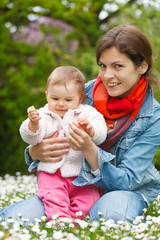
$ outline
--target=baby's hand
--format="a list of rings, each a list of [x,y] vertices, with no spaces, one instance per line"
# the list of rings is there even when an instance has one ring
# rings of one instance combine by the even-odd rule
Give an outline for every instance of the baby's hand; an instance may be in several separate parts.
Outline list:
[[[28,116],[30,120],[29,124],[29,128],[32,132],[36,132],[38,130],[39,126],[39,121],[41,118],[38,111],[36,110],[34,106],[32,106],[26,111],[28,112]]]
[[[91,138],[93,138],[95,134],[94,128],[93,127],[89,122],[88,120],[81,118],[77,120],[78,124],[86,131]]]
[[[36,125],[39,121],[41,118],[38,111],[36,110],[34,106],[31,106],[28,113],[28,116],[31,122]]]

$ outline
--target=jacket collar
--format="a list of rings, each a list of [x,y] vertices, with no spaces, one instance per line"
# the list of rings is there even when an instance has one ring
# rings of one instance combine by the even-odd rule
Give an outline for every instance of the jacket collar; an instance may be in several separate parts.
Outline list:
[[[145,117],[149,116],[148,117],[153,115],[154,110],[153,109],[153,101],[154,99],[153,94],[153,90],[150,84],[148,87],[148,88],[144,101],[141,107],[137,116],[138,117]]]

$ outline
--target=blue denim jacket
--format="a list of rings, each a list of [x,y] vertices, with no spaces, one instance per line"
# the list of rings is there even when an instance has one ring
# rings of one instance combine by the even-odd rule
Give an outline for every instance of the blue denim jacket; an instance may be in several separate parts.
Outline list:
[[[154,165],[153,158],[157,149],[160,144],[160,105],[154,98],[151,86],[149,86],[145,99],[135,120],[132,124],[116,143],[115,150],[115,156],[98,148],[98,160],[100,175],[96,177],[92,174],[90,166],[84,158],[83,160],[82,167],[79,175],[73,183],[78,186],[81,186],[96,183],[105,189],[105,192],[119,190],[133,191],[143,195],[149,203],[154,201],[160,192],[160,176]],[[86,103],[93,106],[92,92],[95,80],[91,80],[86,85],[86,94],[87,98]],[[26,163],[30,165],[29,170],[32,171],[36,168],[37,162],[33,163],[26,148]],[[114,158],[114,164],[110,163]]]

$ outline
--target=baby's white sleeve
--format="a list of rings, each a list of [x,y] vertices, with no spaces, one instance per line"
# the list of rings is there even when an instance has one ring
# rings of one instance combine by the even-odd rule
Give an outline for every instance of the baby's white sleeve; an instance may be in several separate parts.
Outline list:
[[[29,126],[29,121],[30,121],[28,117],[27,119],[23,121],[21,125],[19,130],[21,137],[23,140],[25,142],[31,145],[35,145],[41,142],[43,139],[45,135],[45,129],[43,128],[43,124],[41,120],[39,122],[39,129],[34,133],[31,131],[30,130],[28,126]]]
[[[88,106],[88,115],[87,119],[93,127],[95,131],[95,134],[93,138],[92,139],[96,145],[98,145],[102,144],[105,140],[107,136],[107,126],[104,118],[102,114],[97,111],[94,107]]]

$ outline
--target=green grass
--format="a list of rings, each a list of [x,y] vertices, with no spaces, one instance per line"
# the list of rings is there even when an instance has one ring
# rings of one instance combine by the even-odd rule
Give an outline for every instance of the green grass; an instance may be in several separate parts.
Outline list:
[[[160,172],[160,148],[159,146],[154,157],[154,162],[156,167]]]
[[[29,222],[28,219],[23,219],[23,216],[19,215],[21,220],[16,221],[11,218],[6,222],[0,219],[0,239],[17,240],[26,240],[35,239],[33,240],[43,239],[47,240],[54,239],[76,240],[80,239],[89,240],[118,239],[125,240],[142,239],[146,240],[151,239],[160,239],[160,219],[159,215],[160,211],[160,197],[159,195],[155,202],[149,206],[148,210],[144,209],[144,215],[136,218],[134,222],[130,226],[127,222],[120,221],[116,224],[111,220],[106,220],[100,217],[99,221],[93,221],[91,224],[86,217],[85,221],[77,219],[74,223],[67,220],[60,221],[58,217],[54,215],[54,219],[47,223],[45,223],[45,216],[40,219],[36,219],[36,223],[34,224]],[[4,178],[0,177],[0,209],[8,205],[26,198],[34,194],[37,187],[35,175],[30,175],[28,176],[17,173],[16,176],[5,175]]]

